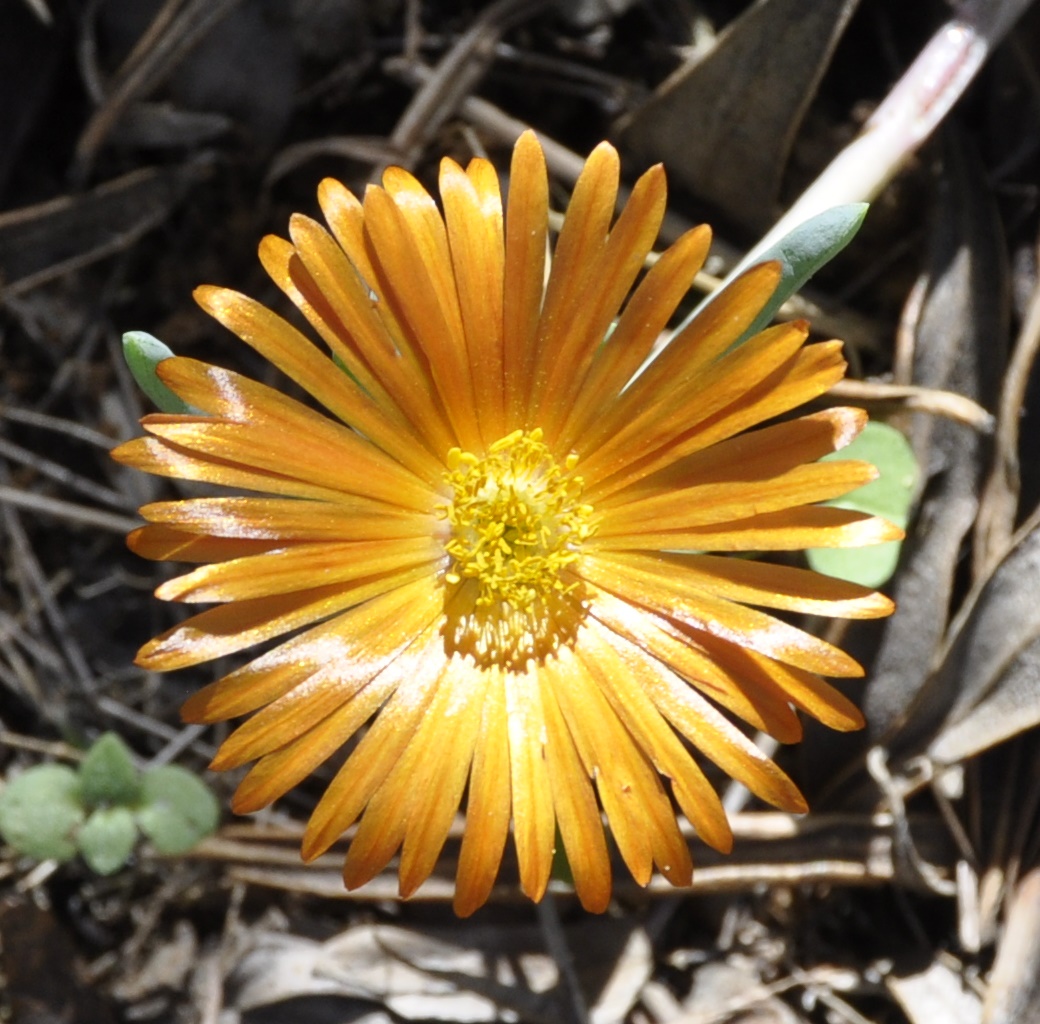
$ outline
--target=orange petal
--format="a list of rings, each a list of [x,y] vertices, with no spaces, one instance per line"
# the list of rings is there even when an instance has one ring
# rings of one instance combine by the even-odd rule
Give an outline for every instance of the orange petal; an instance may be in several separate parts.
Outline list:
[[[225,538],[244,541],[331,541],[412,538],[431,535],[438,523],[434,516],[424,516],[366,498],[344,496],[343,500],[334,503],[296,499],[234,497],[193,499],[149,504],[140,508],[140,514],[151,523],[163,524],[186,534],[203,534],[226,543]]]
[[[838,461],[800,466],[767,480],[720,482],[681,488],[656,489],[652,497],[638,498],[612,509],[608,500],[596,508],[604,508],[594,539],[595,546],[609,547],[611,536],[632,534],[642,529],[647,531],[682,530],[734,522],[759,514],[795,508],[837,497],[876,479],[876,468],[866,462]],[[614,498],[620,503],[625,494],[620,493]]]
[[[467,917],[486,902],[497,876],[508,834],[511,806],[508,727],[503,672],[496,666],[487,670],[491,676],[485,696],[479,733],[476,740],[470,778],[466,823],[459,857],[453,908],[460,917]]]
[[[588,432],[576,441],[577,450],[592,450],[639,419],[645,421],[652,414],[657,417],[661,408],[672,408],[676,401],[687,402],[692,393],[701,393],[703,379],[726,352],[741,336],[776,289],[780,277],[779,264],[765,263],[750,269],[713,297],[712,301],[696,319],[674,338],[626,390],[591,423]]]
[[[646,554],[634,552],[597,553],[597,562],[605,567],[636,575],[648,582],[671,588],[677,593],[704,593],[741,603],[819,615],[849,618],[873,618],[889,615],[894,609],[893,603],[884,595],[865,587],[808,570],[762,562],[711,555]]]
[[[343,493],[337,489],[322,487],[266,470],[245,467],[204,453],[193,452],[153,437],[140,437],[115,448],[110,454],[117,462],[155,475],[189,481],[197,481],[239,489],[321,500],[337,500]]]
[[[395,320],[383,313],[389,299],[372,290],[374,283],[363,280],[340,248],[320,224],[302,215],[294,215],[290,222],[290,233],[298,256],[287,265],[290,279],[337,357],[381,406],[400,409],[403,416],[425,440],[431,451],[438,452],[449,437],[425,363],[399,331]]]
[[[218,606],[193,616],[145,644],[138,653],[135,663],[145,668],[158,671],[168,671],[197,664],[236,652],[326,618],[345,608],[430,575],[427,566],[420,566],[409,571],[383,577],[354,586],[335,585]]]
[[[628,302],[614,331],[597,352],[587,377],[580,390],[570,396],[566,422],[561,431],[559,449],[570,452],[575,440],[622,390],[645,360],[702,267],[710,246],[711,230],[703,224],[688,231],[666,250],[651,268]]]
[[[404,839],[399,872],[401,896],[408,897],[429,877],[441,852],[461,801],[480,731],[483,704],[492,674],[465,659],[455,658],[450,675],[450,685],[438,692],[437,703],[431,707],[408,754],[410,765],[400,764],[395,771],[400,773],[402,790],[409,794],[408,826]]]
[[[619,555],[608,565],[590,555],[579,562],[582,577],[623,599],[675,619],[692,627],[800,668],[833,676],[862,676],[863,669],[844,652],[822,640],[764,613],[683,585],[683,581],[622,564]]]
[[[489,440],[496,440],[506,434],[502,325],[503,303],[504,250],[502,204],[495,169],[487,160],[473,160],[465,172],[452,160],[445,158],[441,163],[440,188],[451,253],[451,258],[482,434]]]
[[[507,207],[502,331],[503,339],[504,382],[509,425],[515,427],[527,426],[525,417],[535,365],[538,323],[543,299],[548,217],[548,184],[544,154],[534,133],[529,130],[521,134],[513,151]]]
[[[547,737],[546,752],[557,820],[576,892],[585,910],[595,913],[606,911],[611,896],[611,868],[600,808],[561,711],[547,672],[540,676],[543,706],[546,718]]]
[[[574,394],[581,389],[594,358],[601,349],[610,327],[643,266],[657,236],[665,212],[666,190],[663,167],[656,165],[640,178],[605,244],[588,262],[589,287],[580,295],[571,296],[571,307],[561,308],[553,328],[556,339],[549,352],[545,387],[542,392],[540,408],[531,419],[543,426],[549,436],[554,436],[565,419]]]
[[[587,773],[594,779],[613,835],[624,860],[637,884],[647,885],[655,862],[680,884],[687,884],[692,867],[687,846],[679,832],[672,807],[647,754],[624,727],[604,697],[598,681],[591,673],[584,638],[579,638],[577,653],[562,652],[556,661],[546,665],[554,693]]]
[[[237,374],[196,361],[176,357],[160,363],[156,374],[181,398],[210,415],[202,417],[150,416],[141,421],[149,432],[181,447],[201,450],[208,455],[332,488],[427,511],[434,493],[431,486],[351,430],[315,412],[274,390]]]
[[[801,814],[807,809],[803,797],[788,777],[753,743],[709,703],[684,684],[661,663],[599,627],[592,631],[598,634],[595,651],[601,684],[617,714],[654,758],[660,770],[671,778],[683,778],[685,752],[661,714],[674,724],[688,740],[731,777],[745,784],[754,794],[777,807]],[[726,848],[733,842],[721,803],[715,798],[714,805],[705,808],[700,800],[694,808]],[[695,816],[691,819],[703,836],[706,830]]]
[[[903,530],[885,520],[850,510],[821,506],[802,506],[729,521],[718,525],[699,526],[655,532],[633,527],[633,532],[612,534],[609,539],[593,537],[588,542],[591,548],[601,547],[617,550],[673,551],[682,550],[711,551],[793,551],[816,547],[840,548],[866,546],[903,538]]]
[[[791,363],[809,333],[804,322],[779,325],[756,336],[727,356],[700,370],[698,379],[684,383],[677,380],[666,389],[654,393],[640,389],[641,376],[623,395],[617,406],[630,404],[629,394],[639,391],[644,403],[627,409],[628,420],[621,420],[608,411],[592,428],[602,433],[604,422],[613,423],[614,433],[606,436],[601,447],[591,450],[592,438],[580,438],[577,442],[578,451],[590,450],[588,457],[582,460],[582,473],[589,485],[589,494],[596,490],[599,482],[634,464],[639,467],[639,478],[648,475],[643,463],[656,452],[667,453],[666,465],[680,457],[674,450],[678,442],[698,435],[697,428],[710,423],[731,406],[743,405],[752,389]],[[616,490],[621,485],[612,483],[611,490]]]
[[[222,745],[213,763],[215,770],[225,770],[270,753],[290,742],[357,696],[396,659],[414,671],[416,637],[421,637],[440,611],[436,593],[430,586],[421,599],[408,604],[403,593],[392,593],[337,617],[335,630],[322,629],[320,648],[316,643],[296,648],[296,662],[304,652],[312,660],[320,651],[321,659],[311,661],[313,672],[239,726]]]
[[[433,563],[445,559],[439,542],[431,538],[373,541],[301,543],[255,556],[207,565],[162,584],[155,595],[164,601],[233,602],[273,596],[296,591],[307,591],[316,586],[343,585],[371,577],[402,572],[424,564],[429,566],[430,576],[434,575]]]
[[[312,860],[327,850],[355,821],[411,742],[447,669],[442,640],[434,628],[418,639],[412,650],[415,654],[412,671],[405,675],[397,689],[331,783],[312,814],[303,838],[302,855],[306,861]]]
[[[590,604],[591,613],[608,628],[665,664],[703,694],[725,707],[756,728],[786,743],[796,742],[803,736],[800,722],[788,703],[788,699],[776,685],[764,687],[749,684],[746,675],[734,671],[712,653],[711,648],[724,644],[699,632],[695,637],[677,624],[595,588],[590,588],[594,599]]]
[[[545,718],[541,703],[537,668],[532,665],[527,671],[508,673],[505,679],[514,834],[520,871],[520,883],[523,892],[534,901],[541,900],[547,886],[552,866],[555,821],[551,787],[543,746],[545,739]]]
[[[480,450],[481,444],[476,415],[475,398],[456,291],[451,276],[451,264],[444,224],[431,198],[405,171],[392,176],[393,195],[375,187],[367,188],[364,204],[366,236],[370,241],[380,276],[379,286],[397,311],[411,347],[424,353],[445,410],[461,447],[469,451]]]
[[[400,670],[393,664],[348,702],[342,705],[307,731],[274,752],[262,757],[245,776],[235,792],[231,805],[236,814],[252,813],[270,804],[301,782],[345,744],[385,701],[400,680]]]
[[[230,290],[203,286],[195,290],[195,297],[200,306],[281,370],[342,421],[352,426],[413,472],[432,483],[439,482],[442,466],[423,446],[405,418],[387,401],[377,402],[351,378],[326,357],[320,354],[304,336],[261,304]]]
[[[203,563],[229,560],[263,553],[285,545],[282,541],[253,539],[236,539],[223,537],[203,536],[162,526],[144,526],[132,531],[127,538],[127,546],[138,556],[158,561],[178,561]]]

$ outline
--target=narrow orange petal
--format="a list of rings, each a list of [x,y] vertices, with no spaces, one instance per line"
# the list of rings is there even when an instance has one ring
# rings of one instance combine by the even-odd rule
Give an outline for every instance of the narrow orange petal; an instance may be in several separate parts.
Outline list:
[[[364,203],[366,236],[370,241],[380,276],[379,284],[397,310],[411,345],[424,354],[459,445],[469,451],[480,450],[481,440],[478,428],[473,382],[468,361],[457,295],[451,275],[451,265],[445,227],[431,197],[405,172],[391,176],[394,193],[370,186],[366,191]]]
[[[526,671],[509,673],[505,680],[514,834],[520,871],[520,882],[523,892],[533,900],[541,900],[547,886],[552,866],[555,820],[551,787],[543,747],[545,732],[545,718],[541,703],[537,668],[533,666]]]
[[[653,532],[633,526],[632,532],[611,534],[609,539],[594,536],[588,543],[591,548],[601,547],[616,550],[674,551],[681,550],[712,551],[796,551],[814,547],[844,548],[865,546],[901,539],[904,535],[902,530],[886,520],[849,510],[824,506],[802,506],[728,521],[721,524]]]
[[[259,303],[230,290],[204,286],[195,290],[195,299],[201,307],[281,370],[342,421],[354,427],[402,464],[427,481],[438,483],[442,470],[438,461],[425,449],[405,418],[387,401],[378,402],[329,359],[319,353],[309,341],[285,321]]]
[[[588,665],[584,639],[580,638],[576,654],[563,653],[544,669],[550,674],[551,685],[587,773],[594,779],[613,835],[626,865],[638,884],[647,885],[655,860],[671,873],[690,863],[688,850],[680,835],[670,803],[658,777],[648,759],[648,754],[628,732],[606,700]]]
[[[245,538],[241,539],[196,534],[159,525],[149,525],[134,530],[127,536],[127,546],[138,556],[158,561],[180,561],[192,563],[205,563],[229,560],[263,553],[285,545],[280,541]]]
[[[436,608],[436,585],[425,575],[419,579],[379,595],[288,640],[193,694],[182,707],[182,718],[189,722],[216,722],[252,712],[272,702],[327,665],[351,665],[359,661],[359,645],[368,653],[382,641],[381,629],[410,608]]]
[[[397,321],[383,314],[384,308],[391,303],[373,289],[374,283],[363,280],[337,243],[319,223],[301,215],[294,215],[290,222],[290,233],[298,256],[288,264],[289,277],[316,318],[331,349],[381,406],[398,409],[435,453],[449,436],[425,362],[395,327]]]
[[[627,468],[596,488],[598,500],[696,453],[700,452],[766,420],[779,416],[821,395],[843,378],[846,367],[839,342],[822,342],[806,346],[790,360],[756,383],[757,375],[752,371],[743,392],[724,410],[707,421],[695,410],[690,418],[696,422],[674,424],[677,432],[651,455],[631,464]],[[692,402],[691,408],[696,410],[698,403]],[[745,345],[734,354],[739,355]]]
[[[730,354],[701,369],[695,381],[675,381],[667,389],[651,392],[640,388],[641,376],[617,403],[629,407],[624,421],[608,410],[591,430],[601,435],[606,421],[613,423],[614,431],[582,461],[582,471],[592,490],[601,481],[663,449],[670,454],[669,463],[678,457],[670,452],[677,440],[722,413],[732,405],[745,403],[750,390],[792,360],[807,338],[808,330],[803,321],[771,328],[746,342]],[[587,449],[593,439],[582,437],[576,442],[579,452]],[[628,395],[639,392],[643,400],[642,405],[634,405]]]
[[[486,670],[491,676],[485,697],[479,734],[476,740],[470,778],[466,823],[459,857],[453,908],[460,917],[467,917],[486,902],[498,873],[508,835],[511,807],[508,728],[504,679],[500,668],[493,666]]]
[[[775,290],[780,278],[779,264],[765,263],[751,268],[715,296],[702,313],[675,337],[623,393],[592,422],[587,433],[577,440],[578,450],[592,450],[632,423],[640,414],[689,399],[691,391],[700,392],[702,378],[753,322],[759,311]]]
[[[506,434],[502,325],[503,305],[504,249],[502,205],[497,176],[492,165],[484,160],[473,160],[465,172],[452,160],[446,158],[441,163],[440,188],[451,253],[451,258],[482,435],[492,442]]]
[[[140,514],[151,523],[163,524],[188,534],[204,534],[217,540],[268,541],[366,540],[430,536],[438,522],[433,515],[425,516],[369,499],[345,497],[343,501],[333,503],[295,499],[235,497],[193,499],[147,504],[140,509]]]
[[[576,182],[556,245],[538,327],[536,360],[532,368],[528,415],[530,422],[537,423],[538,410],[543,407],[544,389],[552,372],[552,364],[558,359],[565,358],[569,345],[569,334],[577,317],[587,315],[590,307],[586,305],[590,291],[602,283],[594,279],[595,269],[601,260],[615,208],[619,181],[620,161],[616,150],[604,141],[590,154]]]
[[[637,498],[612,509],[610,499],[602,503],[603,512],[593,541],[596,546],[610,547],[610,537],[640,531],[683,530],[729,523],[764,513],[781,511],[835,498],[868,483],[877,477],[877,469],[868,463],[855,461],[835,461],[799,466],[770,479],[713,483],[677,488],[654,488],[650,497]],[[625,496],[640,493],[636,491],[618,492],[614,498],[619,504]],[[739,468],[735,465],[734,474],[739,476]]]
[[[565,423],[560,432],[559,449],[569,451],[574,445],[574,441],[622,390],[648,356],[678,305],[691,286],[707,255],[711,241],[711,230],[703,224],[688,231],[666,250],[651,268],[627,304],[616,328],[597,353],[582,388],[571,396]]]
[[[355,698],[391,663],[398,661],[412,672],[417,657],[415,643],[440,612],[431,586],[423,599],[409,604],[395,593],[347,612],[336,619],[335,630],[323,629],[320,650],[325,656],[321,661],[312,659],[313,673],[253,715],[224,741],[213,763],[215,770],[226,770],[279,749]],[[302,648],[313,659],[317,644]],[[359,632],[368,625],[369,632]],[[301,648],[296,649],[298,662]]]
[[[506,216],[506,231],[502,333],[503,345],[504,386],[509,426],[514,429],[529,426],[525,419],[537,347],[537,331],[544,290],[548,213],[548,185],[545,158],[535,133],[528,130],[521,135],[513,151]]]
[[[861,666],[841,650],[763,612],[684,586],[682,582],[620,564],[616,559],[609,565],[590,555],[579,563],[582,577],[623,599],[670,617],[689,626],[795,666],[826,675],[854,677],[864,674]]]
[[[591,286],[580,298],[572,297],[572,307],[561,309],[554,325],[557,341],[549,353],[546,381],[539,410],[531,419],[543,426],[549,436],[555,436],[566,417],[574,394],[582,389],[591,364],[603,345],[610,327],[643,266],[657,236],[665,212],[666,192],[663,167],[657,165],[645,173],[637,182],[605,245],[589,262],[587,270]]]
[[[451,685],[443,696],[439,693],[440,706],[432,706],[413,745],[415,751],[410,766],[399,765],[404,789],[411,794],[407,831],[404,838],[399,872],[401,896],[408,897],[429,877],[440,854],[461,801],[480,731],[483,704],[493,674],[457,657],[451,671]],[[445,743],[446,729],[450,729],[451,743]]]
[[[162,600],[204,602],[234,602],[309,590],[317,583],[323,586],[353,583],[363,579],[405,571],[426,564],[432,577],[435,563],[445,558],[440,543],[431,538],[389,540],[301,543],[259,555],[206,565],[162,584],[155,593]]]
[[[599,805],[562,714],[548,674],[544,673],[540,678],[543,705],[546,718],[547,736],[546,753],[557,820],[576,892],[584,909],[594,913],[604,912],[609,904],[611,892],[611,865]]]
[[[320,500],[337,500],[343,493],[337,489],[318,486],[271,471],[248,467],[216,457],[186,449],[153,437],[140,437],[127,442],[113,450],[110,454],[115,461],[155,475],[188,481],[196,481],[244,490]]]
[[[785,743],[794,743],[802,738],[802,730],[799,720],[788,704],[788,698],[774,685],[763,687],[750,684],[746,678],[712,654],[712,649],[725,643],[699,633],[695,636],[675,623],[629,603],[597,588],[590,588],[594,599],[590,605],[591,613],[608,628],[668,666],[689,684],[751,725]]]
[[[652,754],[661,772],[672,778],[682,778],[687,756],[662,715],[675,725],[689,741],[727,774],[746,785],[756,795],[775,806],[801,814],[807,809],[803,797],[790,779],[768,757],[714,707],[688,687],[658,661],[603,629],[595,651],[601,682],[617,714]],[[712,808],[699,804],[695,813],[700,813],[726,846],[732,841],[721,803],[716,800]],[[702,836],[706,830],[692,818]]]
[[[393,665],[356,695],[309,729],[272,753],[261,757],[245,776],[235,791],[231,805],[236,814],[251,813],[269,805],[301,782],[345,744],[378,709],[392,692],[399,680],[391,674],[394,670]]]
[[[670,589],[675,593],[701,592],[733,601],[771,608],[842,618],[876,618],[891,614],[895,607],[889,598],[869,588],[800,568],[714,555],[647,554],[636,552],[600,552],[596,557],[598,563],[607,569],[613,568]]]
[[[349,890],[364,884],[388,862],[403,841],[400,869],[400,896],[408,897],[425,881],[434,867],[456,813],[470,767],[489,675],[461,658],[451,659],[431,703],[397,764],[373,796],[363,816],[344,865],[344,882]],[[451,729],[451,743],[445,742],[447,729]]]
[[[194,448],[219,458],[352,493],[427,511],[434,492],[429,484],[350,429],[261,384],[233,372],[177,356],[159,363],[156,375],[183,399],[209,415],[200,418],[149,416],[141,422],[149,432],[181,447]]]
[[[311,816],[302,842],[302,857],[309,862],[323,853],[353,824],[409,745],[433,698],[446,668],[441,639],[433,628],[418,639],[412,649],[416,654],[413,671],[407,674],[325,792]]]
[[[326,618],[345,608],[422,578],[429,578],[429,569],[424,565],[408,571],[364,582],[352,587],[341,584],[238,602],[209,609],[188,619],[145,644],[138,653],[134,663],[151,670],[168,671],[197,664],[240,651],[265,641]]]

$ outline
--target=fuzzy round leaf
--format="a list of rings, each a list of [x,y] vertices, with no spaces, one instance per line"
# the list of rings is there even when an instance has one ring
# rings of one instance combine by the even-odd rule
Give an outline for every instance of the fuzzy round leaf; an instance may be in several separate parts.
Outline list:
[[[85,818],[79,777],[73,769],[65,765],[45,764],[28,770],[10,782],[0,796],[0,834],[16,851],[40,860],[53,859],[64,861],[72,858],[76,852],[75,833]]]
[[[125,865],[133,851],[138,835],[132,811],[125,806],[99,808],[91,813],[80,830],[78,838],[79,850],[89,867],[99,875],[113,874]]]
[[[142,790],[142,804],[137,813],[137,824],[161,853],[178,854],[187,851],[216,829],[219,819],[219,804],[209,788],[190,771],[175,765],[156,767],[144,775]]]
[[[139,800],[141,792],[141,783],[129,750],[117,734],[110,732],[101,736],[89,750],[79,770],[82,787],[82,799],[88,807],[131,805]]]

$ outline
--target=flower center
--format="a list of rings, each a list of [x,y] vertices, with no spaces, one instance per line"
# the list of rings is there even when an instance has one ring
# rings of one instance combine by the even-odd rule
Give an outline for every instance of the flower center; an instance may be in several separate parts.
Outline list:
[[[564,571],[577,560],[582,542],[593,533],[591,506],[581,503],[583,480],[573,474],[578,456],[571,455],[560,465],[542,440],[542,432],[538,429],[529,432],[518,430],[495,442],[482,457],[455,448],[448,454],[446,480],[452,490],[452,500],[440,509],[451,532],[444,546],[452,561],[444,579],[453,589],[448,627],[456,647],[464,652],[511,667],[528,657],[544,654],[557,642],[570,603],[563,599],[580,585]]]

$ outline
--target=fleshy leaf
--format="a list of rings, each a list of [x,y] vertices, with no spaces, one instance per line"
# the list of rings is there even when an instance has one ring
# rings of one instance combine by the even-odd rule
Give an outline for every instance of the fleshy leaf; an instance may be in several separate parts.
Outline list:
[[[56,764],[45,764],[31,768],[11,781],[0,795],[0,835],[19,852],[40,860],[51,859],[70,860],[76,853],[75,833],[83,821],[85,814],[81,800],[80,778],[70,766]]]
[[[139,798],[141,785],[128,748],[116,733],[108,732],[99,738],[89,750],[79,769],[83,803],[89,807],[135,804]]]
[[[190,771],[175,765],[155,767],[144,775],[141,806],[137,813],[138,825],[161,853],[178,854],[188,851],[203,838],[214,831],[219,821],[219,806],[215,797],[206,785]]]
[[[882,517],[903,528],[907,525],[918,476],[918,464],[908,442],[901,432],[883,423],[871,421],[850,445],[822,460],[861,459],[876,466],[880,474],[877,479],[827,504]],[[807,556],[811,567],[818,572],[874,588],[881,586],[893,575],[898,561],[902,541],[890,541],[880,544],[857,548],[808,549]]]
[[[855,203],[837,206],[810,218],[773,244],[755,246],[731,272],[717,291],[708,296],[676,329],[677,334],[710,303],[723,287],[752,265],[776,260],[781,266],[782,276],[776,291],[744,334],[732,345],[731,350],[768,326],[783,303],[803,287],[814,274],[846,247],[860,229],[869,207],[868,203]]]
[[[79,850],[89,867],[99,875],[110,875],[124,866],[133,851],[137,838],[137,831],[132,810],[124,806],[100,807],[92,813],[80,829],[78,839]]]
[[[156,375],[157,364],[173,356],[173,352],[161,341],[148,333],[140,331],[124,332],[122,339],[124,358],[137,384],[162,412],[181,414],[193,411],[190,406],[175,395]]]

